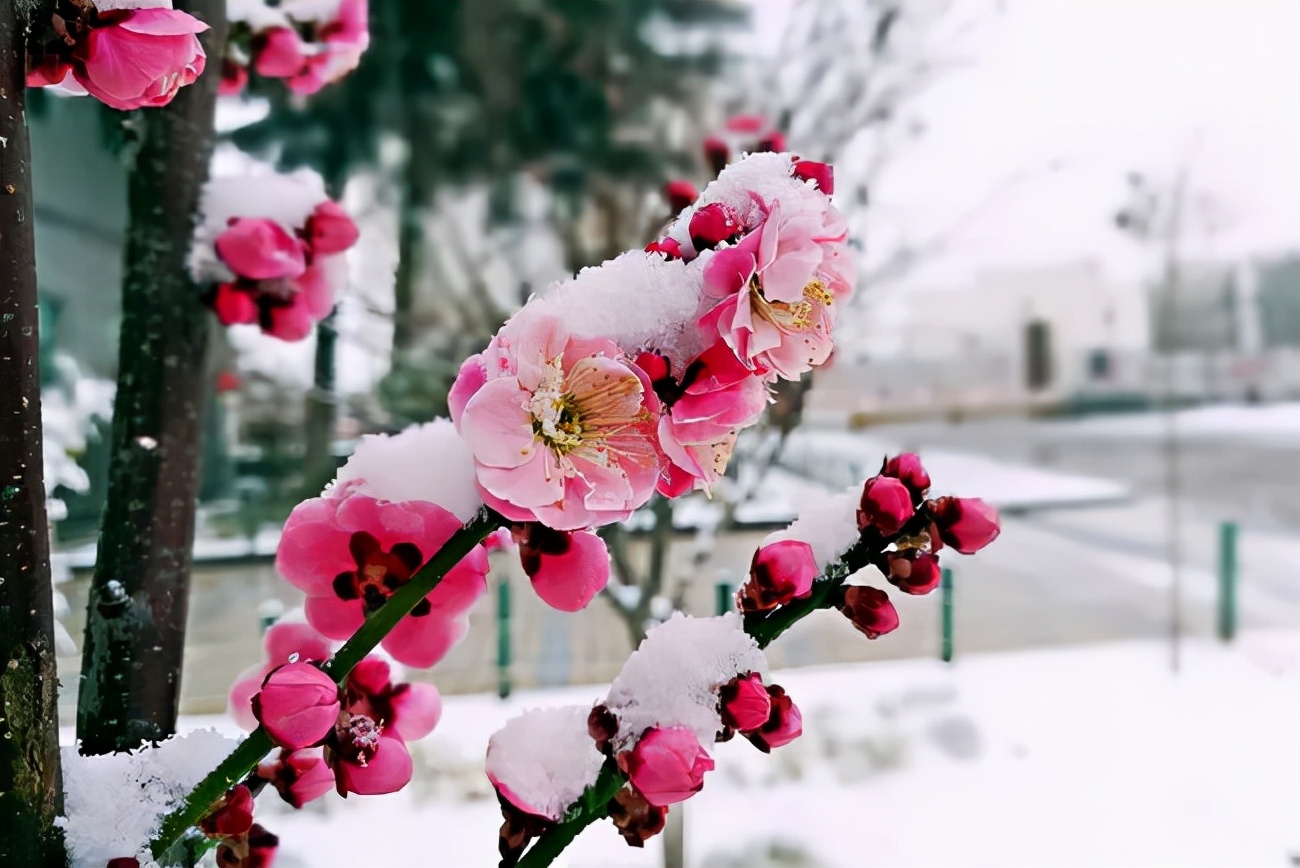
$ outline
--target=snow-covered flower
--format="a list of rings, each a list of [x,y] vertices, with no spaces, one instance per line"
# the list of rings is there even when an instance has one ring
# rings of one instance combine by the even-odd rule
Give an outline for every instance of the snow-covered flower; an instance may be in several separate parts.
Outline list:
[[[364,621],[366,615],[383,605],[463,525],[460,519],[439,505],[424,501],[390,502],[361,493],[355,483],[339,485],[324,496],[299,503],[285,523],[276,560],[278,570],[291,583],[306,593],[305,611],[308,621],[328,638],[348,639]],[[439,660],[464,636],[468,609],[486,590],[487,558],[481,547],[474,547],[383,640],[383,646],[395,659],[413,666],[430,667]]]
[[[599,773],[604,758],[598,751],[587,730],[587,708],[579,706],[530,710],[510,720],[489,738],[485,767],[487,776],[502,799],[521,812],[551,821],[560,821]]]
[[[465,362],[449,397],[453,419],[473,454],[477,480],[485,501],[512,521],[538,521],[558,530],[576,530],[623,520],[650,498],[659,475],[660,460],[654,432],[660,405],[644,372],[626,360],[613,340],[576,338],[557,315],[534,316],[527,305],[498,335],[484,353]]]
[[[262,77],[283,79],[290,90],[301,95],[309,95],[340,79],[357,67],[369,43],[367,0],[338,0],[330,14],[322,15],[321,10],[329,5],[288,2],[280,4],[274,11],[260,10],[255,14],[243,13],[242,21],[255,31],[249,47],[254,71]]]
[[[699,743],[694,732],[684,725],[650,729],[637,742],[633,749],[618,755],[618,763],[633,785],[651,805],[663,807],[683,801],[703,788],[704,774],[714,768],[715,763]]]
[[[135,5],[131,8],[98,8],[92,3],[78,4],[78,17],[53,16],[53,28],[60,41],[42,47],[34,53],[34,63],[27,80],[30,86],[67,85],[69,77],[84,91],[113,108],[124,110],[168,105],[180,88],[193,83],[204,70],[206,56],[196,34],[206,31],[209,26],[186,13],[161,5]]]
[[[823,207],[772,201],[763,220],[735,245],[719,250],[705,266],[705,294],[714,303],[700,320],[704,329],[715,330],[749,368],[761,368],[791,380],[829,359],[837,304],[846,300],[851,291],[844,243],[848,233],[842,218],[827,205]]]

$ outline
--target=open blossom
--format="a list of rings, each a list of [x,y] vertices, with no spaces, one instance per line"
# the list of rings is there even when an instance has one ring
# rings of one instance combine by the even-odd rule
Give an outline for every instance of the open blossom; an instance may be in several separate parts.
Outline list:
[[[637,361],[650,379],[663,408],[658,427],[659,444],[666,458],[658,489],[664,496],[675,497],[697,487],[709,488],[722,477],[732,454],[739,431],[757,421],[767,403],[768,391],[762,380],[738,360],[725,344],[719,341],[686,365],[680,377],[673,377],[666,359],[655,354],[642,354]]]
[[[758,549],[751,564],[749,580],[740,589],[738,597],[742,612],[766,611],[806,595],[811,591],[814,580],[820,571],[811,547],[806,541],[789,539],[773,542]]]
[[[690,728],[681,726],[650,729],[640,738],[632,750],[619,754],[618,763],[629,779],[650,805],[663,807],[683,801],[702,789],[704,774],[714,768],[715,762],[700,745],[695,734]]]
[[[516,526],[514,533],[518,544],[521,563],[539,597],[549,605],[559,610],[573,612],[582,609],[607,585],[610,572],[609,554],[604,541],[592,531],[557,531],[536,522]]]
[[[324,496],[299,503],[286,522],[277,554],[277,567],[287,580],[306,593],[306,619],[326,637],[343,640],[351,637],[369,612],[376,610],[422,566],[463,524],[439,505],[422,501],[388,502],[359,493],[354,485],[341,485]],[[487,554],[476,545],[384,639],[382,645],[395,659],[413,666],[428,667],[440,660],[465,634],[467,609],[486,591]]]
[[[253,713],[276,745],[293,750],[320,744],[332,730],[340,712],[339,690],[333,679],[316,666],[306,662],[294,662],[278,667],[268,675],[260,691],[252,699]]]
[[[716,331],[747,367],[764,369],[790,380],[826,361],[832,351],[832,331],[838,304],[846,300],[851,291],[845,224],[828,203],[823,207],[772,202],[762,222],[733,246],[719,250],[705,267],[705,292],[712,306],[701,319],[701,327]]]
[[[946,496],[929,502],[929,511],[941,542],[964,554],[974,554],[994,541],[1000,535],[1000,522],[997,510],[980,498],[962,498]]]
[[[570,335],[557,315],[531,316],[527,306],[499,334],[487,351],[464,364],[449,397],[453,419],[473,454],[477,481],[486,503],[513,521],[538,521],[557,530],[576,530],[623,520],[650,498],[660,473],[654,431],[660,405],[643,371],[624,360],[615,342],[607,339],[583,339]]]
[[[208,25],[183,12],[169,8],[156,7],[99,11],[88,9],[80,20],[57,19],[71,41],[69,64],[72,76],[88,93],[111,107],[122,110],[168,105],[181,87],[194,83],[205,67],[205,54],[196,35],[208,29]]]

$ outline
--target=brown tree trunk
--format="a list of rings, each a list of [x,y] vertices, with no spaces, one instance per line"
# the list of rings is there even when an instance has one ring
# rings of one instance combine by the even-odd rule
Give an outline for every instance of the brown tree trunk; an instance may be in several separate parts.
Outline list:
[[[49,545],[43,472],[35,255],[29,141],[25,118],[25,21],[20,20],[15,3],[0,3],[0,181],[0,597],[0,865],[63,865],[62,838],[52,822],[61,808],[57,699]]]
[[[214,142],[213,125],[217,83],[227,30],[223,0],[179,0],[174,4],[212,26],[201,36],[209,61],[205,73],[165,108],[141,110],[138,118],[143,137],[127,187],[130,219],[127,231],[117,390],[114,412],[109,487],[89,597],[76,730],[84,753],[97,754],[129,749],[173,735],[178,711],[201,451],[200,444],[210,314],[200,301],[200,289],[190,277],[187,261]]]

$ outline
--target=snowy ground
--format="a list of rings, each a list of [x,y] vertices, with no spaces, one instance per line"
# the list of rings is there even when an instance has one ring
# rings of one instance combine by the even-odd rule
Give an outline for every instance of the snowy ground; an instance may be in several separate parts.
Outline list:
[[[1186,643],[1181,675],[1169,674],[1167,645],[1145,642],[967,657],[951,667],[929,660],[895,661],[789,671],[778,675],[805,712],[805,737],[767,759],[742,742],[717,746],[718,767],[686,813],[687,864],[694,866],[1128,866],[1285,866],[1300,845],[1300,632],[1245,633],[1232,648],[1201,642]],[[448,697],[442,724],[416,748],[417,778],[408,791],[389,797],[323,801],[298,814],[268,801],[258,812],[283,839],[279,868],[385,866],[481,866],[493,864],[499,814],[480,767],[487,735],[522,708],[591,700],[603,689],[591,686],[521,694],[504,703],[487,696]],[[587,831],[560,863],[571,867],[660,865],[658,843],[635,852],[604,822]]]

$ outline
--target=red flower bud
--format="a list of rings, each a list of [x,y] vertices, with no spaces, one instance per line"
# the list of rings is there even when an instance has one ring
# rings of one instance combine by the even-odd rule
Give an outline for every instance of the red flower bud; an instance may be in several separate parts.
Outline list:
[[[659,253],[663,254],[665,258],[670,260],[682,258],[682,249],[680,244],[675,238],[667,237],[656,241],[652,242],[646,246],[645,251],[649,253]]]
[[[773,130],[763,136],[758,140],[754,149],[755,152],[777,152],[785,150],[785,139],[782,132]]]
[[[879,476],[870,478],[865,484],[857,515],[859,530],[872,528],[887,537],[897,534],[903,525],[914,513],[910,491],[900,480],[887,476]]]
[[[801,180],[812,180],[820,191],[829,196],[833,194],[834,187],[833,168],[830,164],[805,160],[797,160],[793,167],[793,176]]]
[[[699,196],[699,192],[693,183],[685,180],[677,180],[666,183],[662,192],[669,206],[673,212],[680,212],[695,202]]]
[[[928,508],[941,541],[962,554],[973,554],[993,542],[1000,534],[999,516],[995,508],[978,498],[941,497],[928,502]]]
[[[728,164],[730,157],[730,150],[728,144],[720,137],[710,135],[703,140],[703,150],[706,161],[715,174],[720,173]]]
[[[332,678],[310,663],[294,662],[276,668],[266,678],[260,691],[251,699],[254,715],[277,745],[294,750],[321,743],[334,728],[340,716],[339,690]]]
[[[199,824],[200,829],[206,836],[224,838],[235,837],[246,834],[253,827],[253,797],[248,787],[241,784],[227,792],[214,808]]]
[[[744,611],[765,611],[787,603],[794,599],[808,594],[819,571],[811,546],[802,540],[780,540],[756,550],[751,566],[750,577],[738,594],[739,606]]]
[[[771,706],[770,714],[766,722],[758,729],[747,734],[747,738],[762,752],[769,753],[772,748],[784,746],[802,734],[802,714],[781,686],[773,685],[767,688]]]
[[[703,775],[714,768],[715,763],[700,745],[693,730],[683,726],[649,729],[631,750],[620,754],[618,758],[619,765],[646,801],[661,808],[682,801],[703,788]]]
[[[899,618],[896,610],[884,591],[870,586],[848,586],[845,590],[844,601],[840,611],[851,620],[855,628],[872,640],[896,629],[899,624]]]
[[[941,584],[941,569],[937,556],[911,550],[906,552],[889,553],[888,558],[888,581],[905,593],[916,595],[928,594]]]
[[[721,717],[724,724],[746,734],[763,726],[768,722],[772,711],[772,702],[767,688],[763,684],[760,675],[752,673],[745,676],[739,676],[721,688],[720,693]]]
[[[914,453],[903,453],[887,460],[880,475],[898,479],[907,487],[914,497],[923,497],[932,481],[924,468],[918,455]]]
[[[731,210],[721,203],[711,203],[697,210],[691,217],[688,228],[689,235],[697,251],[710,249],[738,234],[740,230],[740,225]]]
[[[341,253],[355,244],[359,237],[359,231],[355,223],[339,204],[331,200],[326,200],[317,205],[306,224],[306,240],[315,255],[325,255]]]

